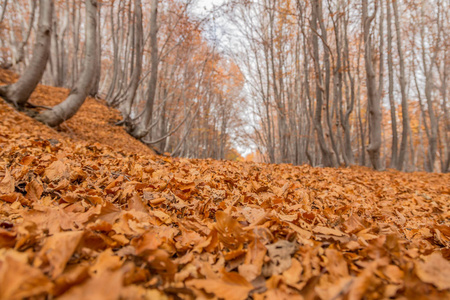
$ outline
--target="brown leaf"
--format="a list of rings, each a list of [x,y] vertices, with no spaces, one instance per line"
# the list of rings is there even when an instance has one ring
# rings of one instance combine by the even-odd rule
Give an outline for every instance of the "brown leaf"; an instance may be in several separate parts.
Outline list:
[[[219,235],[219,240],[227,247],[231,249],[237,249],[241,246],[243,242],[248,241],[249,235],[242,227],[237,221],[223,211],[218,211],[216,214],[216,222],[215,227]]]
[[[77,300],[81,299],[90,300],[95,300],[99,299],[104,300],[114,300],[118,299],[122,289],[123,285],[123,276],[121,271],[112,272],[104,272],[89,279],[82,284],[74,286],[66,292],[60,297],[57,299],[64,300]]]
[[[47,167],[44,173],[44,177],[45,175],[49,181],[58,181],[61,179],[70,177],[70,174],[66,165],[60,160],[58,160],[54,162],[48,167]]]
[[[128,207],[131,211],[131,209],[136,209],[134,210],[139,211],[147,213],[148,212],[148,208],[147,207],[143,202],[140,196],[136,194],[134,194],[130,199],[128,203]]]
[[[27,192],[26,197],[27,198],[32,201],[38,201],[41,197],[44,190],[43,186],[36,180],[34,180],[27,184],[25,188]]]
[[[72,265],[67,267],[63,274],[54,281],[55,285],[54,290],[56,297],[62,294],[72,287],[76,285],[80,284],[84,281],[89,278],[89,267],[86,263],[82,265],[78,264],[76,265]]]
[[[150,232],[147,233],[138,238],[133,239],[131,243],[135,248],[136,250],[136,254],[139,255],[144,252],[158,249],[158,247],[162,244],[162,240],[159,238],[157,234]]]
[[[249,293],[254,287],[243,277],[237,273],[225,273],[221,279],[199,279],[189,280],[186,284],[189,286],[205,290],[206,292],[215,294],[217,298],[221,298],[229,300],[242,300],[247,299]]]
[[[51,278],[54,279],[63,273],[65,267],[74,252],[80,241],[83,235],[83,231],[71,231],[67,232],[63,232],[57,233],[47,239],[46,242],[37,256],[34,262],[35,266],[43,268],[51,273]]]
[[[439,290],[443,290],[450,289],[450,262],[444,259],[440,252],[435,252],[430,255],[424,258],[424,262],[416,262],[416,274],[423,282],[430,283],[436,286]]]
[[[271,260],[264,271],[264,274],[266,277],[274,274],[280,274],[287,270],[291,267],[292,263],[292,257],[297,250],[297,244],[284,240],[280,240],[273,244],[265,246],[268,251],[268,255]]]
[[[16,242],[16,233],[11,231],[0,228],[0,249],[3,248],[9,248],[14,247],[14,246]]]
[[[14,179],[11,175],[9,170],[6,167],[5,172],[5,174],[3,178],[0,182],[0,194],[10,194],[14,192],[15,190],[15,183]]]
[[[250,282],[254,280],[258,276],[261,274],[262,267],[264,263],[264,259],[266,256],[267,250],[265,246],[258,239],[254,239],[248,246],[244,264],[238,267],[239,272],[246,280]]]
[[[8,299],[13,300],[18,299],[22,299],[39,295],[50,292],[52,288],[52,284],[46,276],[38,269],[30,266],[26,261],[10,254],[6,254],[6,257],[0,257],[0,299]]]

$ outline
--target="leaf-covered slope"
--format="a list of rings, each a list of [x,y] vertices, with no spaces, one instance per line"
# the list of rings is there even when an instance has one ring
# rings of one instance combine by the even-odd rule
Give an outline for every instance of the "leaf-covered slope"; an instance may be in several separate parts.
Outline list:
[[[161,157],[116,150],[104,145],[52,130],[15,111],[0,101],[0,299],[18,299],[35,296],[44,299],[50,295],[66,299],[142,299],[192,298],[257,299],[375,299],[383,298],[442,299],[450,297],[450,229],[449,225],[450,175],[418,173],[374,172],[366,168],[328,169],[207,160],[193,160]],[[88,131],[87,122],[80,122],[80,131]]]
[[[89,97],[75,116],[60,126],[58,132],[52,131],[51,136],[56,139],[58,137],[69,138],[74,141],[83,141],[91,143],[98,143],[112,147],[119,151],[126,151],[138,154],[153,154],[153,151],[143,144],[130,136],[122,127],[115,126],[114,124],[121,119],[120,113],[116,110],[107,107],[103,100],[97,100]],[[61,102],[66,99],[70,91],[64,88],[57,88],[43,85],[39,85],[30,98],[30,103],[40,106],[53,106]],[[23,130],[38,133],[42,126],[37,122],[28,118],[19,118],[20,125]],[[6,70],[0,69],[0,85],[11,83],[17,81],[17,75]],[[2,114],[7,113],[6,108],[1,106]]]

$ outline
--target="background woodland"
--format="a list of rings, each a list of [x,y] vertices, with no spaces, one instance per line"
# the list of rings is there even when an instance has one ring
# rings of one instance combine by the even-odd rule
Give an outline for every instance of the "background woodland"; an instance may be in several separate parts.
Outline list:
[[[449,29],[449,3],[442,0],[380,1],[376,0],[300,1],[265,0],[255,1],[228,1],[207,11],[198,12],[200,4],[192,0],[69,1],[65,0],[15,1],[2,0],[0,14],[0,66],[24,75],[30,66],[44,20],[43,4],[51,8],[46,13],[50,28],[47,40],[49,51],[42,80],[44,84],[78,90],[84,79],[90,95],[105,99],[108,105],[119,109],[123,118],[118,125],[124,125],[130,134],[156,149],[174,156],[223,159],[242,159],[239,153],[243,149],[254,149],[247,159],[275,163],[309,164],[315,166],[362,165],[377,169],[392,168],[408,171],[422,170],[448,172],[450,162],[450,126],[447,82],[450,64]],[[53,107],[36,118],[48,124],[50,113],[62,108]],[[73,108],[61,121],[68,119],[77,110]],[[93,80],[85,80],[88,69]],[[95,34],[87,34],[95,26]]]

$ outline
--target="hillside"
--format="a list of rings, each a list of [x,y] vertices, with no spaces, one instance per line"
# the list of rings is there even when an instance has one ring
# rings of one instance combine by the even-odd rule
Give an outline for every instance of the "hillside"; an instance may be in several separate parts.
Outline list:
[[[117,111],[107,108],[102,101],[88,99],[80,112],[57,131],[44,126],[0,101],[0,299],[50,299],[55,296],[61,299],[248,299],[425,299],[444,299],[450,297],[450,174],[379,172],[360,167],[334,169],[300,166],[159,157],[113,124],[121,118]],[[52,105],[64,99],[69,91],[41,85],[31,98],[31,104]],[[0,85],[15,79],[11,73],[0,71]]]
[[[113,125],[122,118],[117,110],[106,107],[104,101],[94,99],[89,97],[75,117],[62,124],[58,131],[47,128],[43,129],[40,123],[28,118],[17,118],[18,124],[22,130],[42,134],[42,137],[57,139],[69,139],[75,142],[99,143],[113,148],[118,151],[126,151],[138,154],[152,154],[154,152],[140,142],[129,136],[123,128]],[[41,85],[40,84],[32,95],[29,102],[35,105],[44,106],[53,106],[64,100],[69,95],[69,90],[64,88],[58,88]],[[17,80],[17,75],[11,72],[0,68],[0,85],[12,83]],[[2,105],[2,114],[7,114],[4,107]]]

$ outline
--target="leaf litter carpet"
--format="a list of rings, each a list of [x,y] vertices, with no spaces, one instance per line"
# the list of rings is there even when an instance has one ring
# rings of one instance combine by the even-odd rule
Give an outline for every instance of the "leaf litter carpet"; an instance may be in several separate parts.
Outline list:
[[[114,113],[91,99],[73,122],[65,126],[78,126],[77,131],[53,130],[14,110],[0,100],[0,299],[244,299],[450,299],[450,229],[449,224],[450,174],[404,173],[394,171],[374,172],[366,168],[323,169],[299,166],[158,157],[146,150],[125,134],[111,135],[115,129],[104,119]],[[95,128],[95,135],[86,136],[94,122],[87,113],[98,112],[95,122],[106,123]],[[50,98],[59,91],[48,87],[39,87],[48,91],[44,95]],[[33,104],[42,104],[40,98],[35,94]]]

